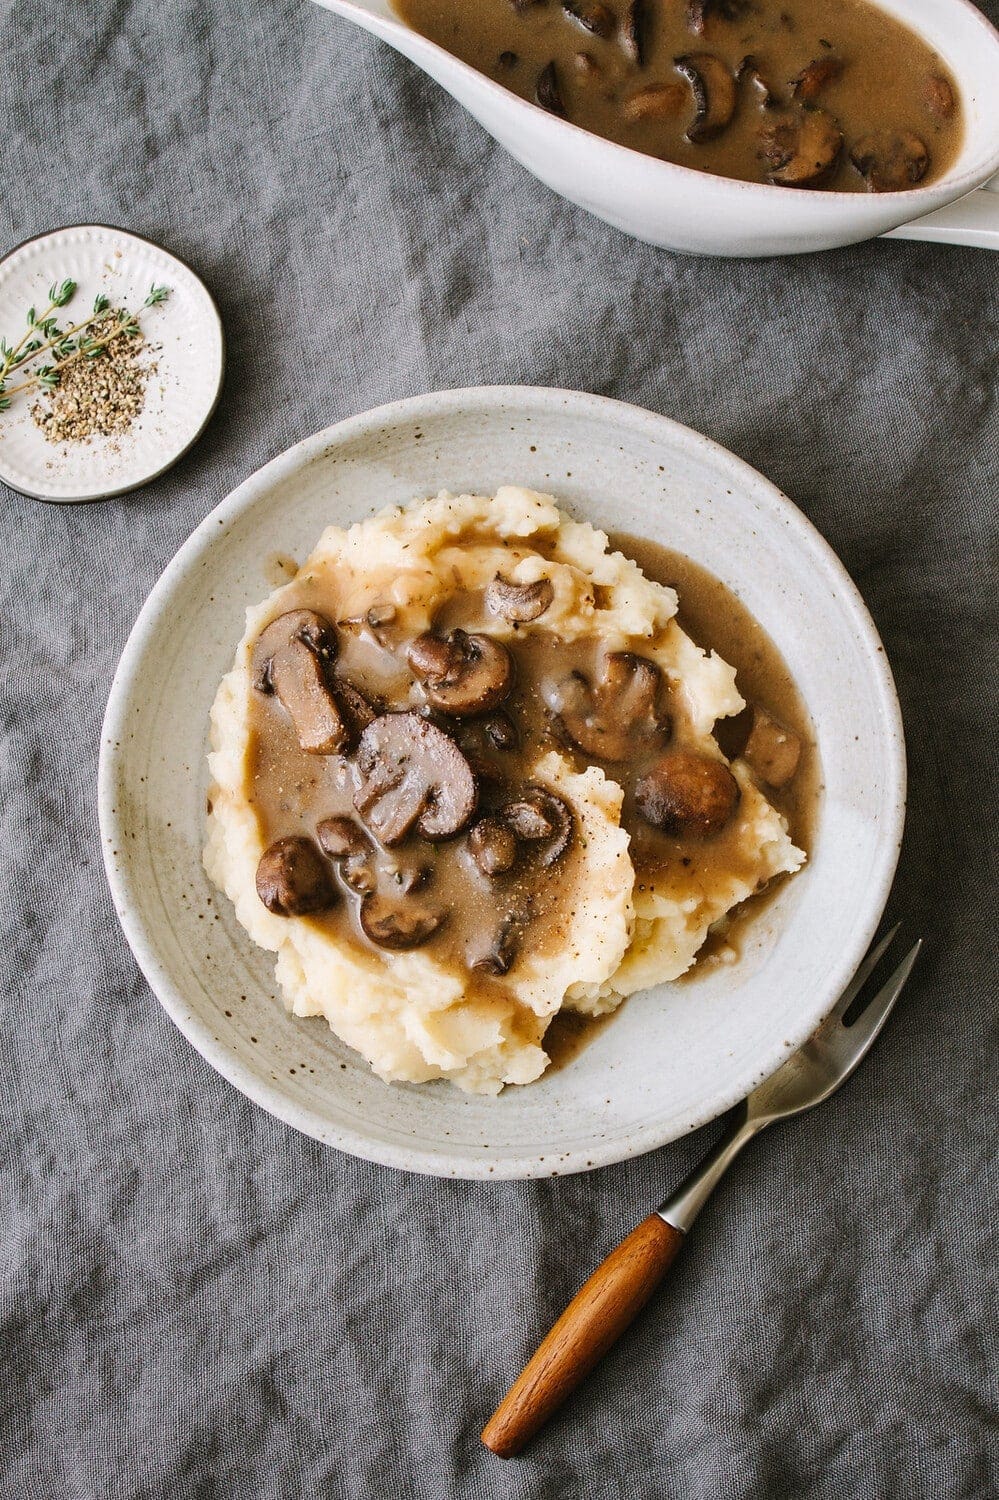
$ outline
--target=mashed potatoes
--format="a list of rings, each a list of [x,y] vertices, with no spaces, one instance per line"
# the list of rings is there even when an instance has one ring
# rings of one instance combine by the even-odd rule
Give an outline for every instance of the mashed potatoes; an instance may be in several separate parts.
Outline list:
[[[633,991],[675,979],[690,967],[712,924],[782,871],[795,871],[805,858],[790,840],[787,825],[740,760],[732,765],[740,796],[723,839],[710,859],[662,858],[651,877],[635,867],[632,833],[623,826],[626,768],[587,763],[548,735],[521,749],[531,782],[548,789],[571,809],[576,832],[563,880],[571,885],[554,928],[524,944],[508,971],[481,985],[451,951],[433,943],[403,951],[380,948],[310,916],[276,916],[258,897],[255,874],[265,846],[254,744],[254,646],[265,627],[292,609],[312,608],[343,625],[365,618],[375,600],[401,640],[440,627],[455,599],[478,599],[498,574],[514,586],[550,581],[549,603],[534,625],[492,615],[475,625],[514,652],[537,629],[566,646],[593,641],[606,653],[635,652],[657,665],[669,687],[673,733],[708,760],[722,758],[711,732],[716,721],[743,708],[732,666],[700,649],[677,625],[675,593],[647,579],[633,562],[609,550],[606,535],[559,512],[552,498],[507,485],[493,497],[446,495],[340,529],[330,527],[296,577],[248,613],[246,631],[212,708],[211,801],[204,865],[254,942],[276,954],[276,976],[294,1015],[319,1015],[386,1080],[448,1079],[471,1092],[498,1093],[505,1083],[530,1083],[548,1066],[543,1033],[560,1007],[595,1014],[611,1010]],[[375,676],[364,684],[394,709],[425,708],[424,692],[391,649],[374,644],[368,656]],[[342,756],[321,757],[324,776],[347,776]]]

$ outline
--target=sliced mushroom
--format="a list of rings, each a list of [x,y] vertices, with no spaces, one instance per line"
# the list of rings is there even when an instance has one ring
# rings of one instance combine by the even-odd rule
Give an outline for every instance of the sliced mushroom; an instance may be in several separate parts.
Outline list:
[[[498,573],[485,590],[485,604],[488,611],[513,623],[526,623],[534,621],[547,611],[554,597],[554,588],[549,578],[541,578],[531,583],[519,584],[511,582]]]
[[[678,749],[663,756],[636,782],[635,799],[639,812],[647,822],[674,837],[708,838],[719,833],[733,816],[740,799],[740,789],[734,775],[722,761]]]
[[[520,735],[515,723],[505,711],[499,710],[481,721],[483,734],[492,748],[501,751],[512,751],[518,749],[520,742]]]
[[[736,77],[738,82],[747,81],[756,102],[764,109],[773,108],[777,102],[772,89],[761,72],[757,59],[751,54],[744,57],[737,70]]]
[[[355,763],[363,781],[354,796],[354,805],[383,845],[391,846],[402,841],[414,826],[426,840],[448,839],[461,831],[473,817],[477,802],[477,787],[470,765],[454,741],[440,729],[414,712],[381,714],[361,735]]]
[[[939,119],[948,119],[953,115],[956,105],[956,100],[953,88],[948,79],[939,74],[929,74],[926,80],[923,92],[924,101],[928,111]]]
[[[621,40],[626,56],[639,67],[645,66],[647,59],[651,17],[646,0],[630,0],[621,24]]]
[[[487,712],[495,708],[508,696],[513,684],[513,662],[504,646],[487,635],[466,633],[454,628],[446,638],[427,631],[413,641],[406,656],[410,669],[423,686],[426,697],[432,707],[457,718]]]
[[[338,626],[356,635],[368,636],[385,649],[390,649],[392,644],[390,628],[395,622],[398,614],[396,606],[388,601],[373,605],[363,613],[338,620]]]
[[[324,819],[317,825],[316,832],[319,843],[324,852],[332,859],[339,860],[354,856],[365,856],[373,854],[373,847],[367,835],[355,820],[345,815],[336,815]]]
[[[466,720],[457,727],[456,736],[460,747],[476,773],[482,779],[493,781],[502,779],[502,771],[493,758],[497,752],[504,755],[517,749],[520,743],[519,731],[507,714],[501,710],[481,718]]]
[[[715,137],[727,127],[734,115],[737,99],[735,78],[726,64],[713,53],[694,53],[675,58],[675,66],[691,85],[695,108],[695,117],[686,132],[686,138],[693,143],[699,143]]]
[[[758,706],[753,707],[751,728],[742,755],[756,774],[771,787],[778,789],[786,785],[795,775],[801,755],[802,743],[798,735],[780,723]]]
[[[497,817],[488,817],[480,820],[471,830],[468,836],[468,849],[479,869],[488,876],[492,877],[509,872],[516,862],[518,853],[517,840],[510,828]]]
[[[851,161],[867,182],[869,189],[876,192],[899,191],[912,187],[924,178],[929,167],[930,158],[926,143],[913,132],[903,130],[894,135],[886,133],[868,135],[854,145],[850,153]]]
[[[588,83],[602,76],[602,67],[589,51],[578,51],[573,58],[573,68],[578,78],[582,81]]]
[[[361,902],[359,916],[362,929],[371,942],[378,946],[396,950],[408,950],[423,945],[444,922],[444,914],[402,902],[393,902],[379,894],[368,894]]]
[[[555,723],[576,746],[587,754],[608,761],[626,761],[641,750],[665,741],[670,733],[670,718],[664,707],[665,683],[657,666],[647,659],[631,653],[621,652],[607,655],[599,681],[592,683],[581,673],[575,673],[557,688],[550,701],[556,712]]]
[[[812,60],[797,76],[792,82],[792,95],[799,103],[811,105],[829,85],[840,77],[846,65],[842,59],[830,54]]]
[[[688,28],[697,35],[703,35],[708,21],[714,14],[729,22],[739,19],[748,8],[748,0],[687,0],[686,15]]]
[[[471,959],[470,966],[473,970],[497,976],[505,975],[510,970],[518,952],[520,940],[520,925],[516,917],[506,917],[491,936],[487,947],[480,955]]]
[[[630,122],[652,119],[668,119],[676,117],[682,110],[689,96],[687,88],[678,83],[650,85],[622,101],[621,110],[623,118]]]
[[[505,806],[501,811],[503,821],[521,841],[545,845],[539,852],[539,863],[546,868],[555,863],[569,848],[574,829],[573,815],[569,807],[562,799],[541,786],[532,785],[526,788],[522,798]]]
[[[278,650],[270,661],[269,677],[275,692],[292,721],[301,748],[308,753],[324,755],[333,754],[345,748],[350,738],[348,728],[328,684],[323,663],[303,641],[295,639]]]
[[[328,668],[336,655],[336,637],[329,622],[311,610],[296,610],[279,617],[263,631],[253,652],[254,686],[264,694],[276,693],[292,722],[301,748],[310,753],[328,755],[344,749],[350,737],[348,728],[327,680]]]
[[[353,819],[340,815],[322,820],[317,826],[316,833],[319,844],[327,855],[336,862],[341,876],[350,888],[362,894],[373,892],[377,884],[377,873],[375,865],[375,849],[367,835]]]
[[[564,118],[566,113],[556,66],[554,59],[543,68],[537,79],[535,93],[536,102],[547,111]]]
[[[337,642],[335,630],[330,621],[317,612],[307,609],[301,609],[288,612],[276,618],[263,630],[253,650],[254,686],[265,695],[274,691],[270,670],[270,664],[275,654],[290,642],[299,641],[305,644],[324,665],[330,666],[337,656]]]
[[[339,678],[335,680],[335,690],[341,708],[347,720],[355,740],[363,731],[377,716],[379,711],[369,699],[347,679]]]
[[[286,917],[299,916],[327,910],[336,902],[336,892],[327,867],[314,843],[310,839],[299,836],[289,836],[276,840],[265,850],[258,863],[255,881],[258,898],[271,913]]]
[[[843,137],[838,124],[829,113],[821,109],[809,109],[785,114],[761,134],[761,155],[769,167],[768,180],[773,184],[807,189],[820,185],[834,170],[842,147]]]
[[[610,37],[615,27],[615,17],[613,11],[600,0],[562,0],[562,11],[587,31],[602,38]]]

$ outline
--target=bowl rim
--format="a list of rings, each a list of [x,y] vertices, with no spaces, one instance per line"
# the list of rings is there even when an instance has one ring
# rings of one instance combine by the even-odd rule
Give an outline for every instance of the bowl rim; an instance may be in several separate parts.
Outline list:
[[[654,157],[622,143],[611,140],[546,110],[532,100],[521,97],[417,30],[394,11],[387,17],[379,16],[357,0],[314,0],[315,4],[347,18],[364,29],[374,29],[358,17],[368,17],[387,41],[389,31],[408,34],[464,73],[480,81],[489,97],[526,107],[536,118],[548,121],[551,126],[570,131],[631,162],[638,160],[667,179],[677,174],[691,182],[704,183],[706,178],[716,192],[753,197],[761,206],[793,193],[795,201],[840,206],[868,203],[881,207],[896,203],[905,210],[898,223],[906,222],[949,204],[991,179],[999,169],[999,139],[983,154],[979,164],[954,174],[953,168],[940,177],[916,187],[879,194],[846,191],[842,189],[793,188],[732,178]],[[972,0],[943,0],[967,13],[970,23],[981,23],[985,39],[999,57],[999,31]],[[915,24],[895,16],[923,39],[931,45]],[[932,206],[921,206],[933,198]]]
[[[398,399],[344,419],[296,443],[252,473],[208,513],[174,555],[153,586],[134,623],[115,672],[102,724],[97,787],[98,817],[104,866],[117,916],[136,961],[159,1002],[196,1051],[233,1086],[273,1116],[325,1144],[381,1165],[432,1175],[496,1181],[554,1175],[542,1157],[514,1150],[498,1158],[449,1144],[449,1154],[364,1135],[348,1126],[331,1127],[317,1111],[296,1103],[244,1063],[187,1005],[131,901],[125,863],[119,865],[115,851],[127,847],[125,820],[114,791],[123,776],[129,738],[125,731],[140,664],[159,628],[161,616],[175,590],[231,522],[256,503],[268,489],[374,429],[418,425],[438,417],[515,406],[523,412],[572,410],[596,423],[627,420],[654,436],[664,433],[728,472],[738,489],[765,501],[780,519],[791,542],[818,557],[864,647],[884,727],[885,809],[875,863],[868,877],[866,919],[856,927],[821,992],[822,999],[804,1011],[798,1026],[784,1026],[782,1040],[725,1088],[705,1097],[705,1103],[681,1129],[651,1125],[632,1131],[623,1147],[620,1139],[566,1151],[558,1160],[558,1176],[598,1168],[648,1152],[719,1117],[807,1040],[829,1012],[851,978],[877,930],[897,867],[905,818],[906,762],[901,710],[887,656],[867,607],[843,563],[815,526],[776,485],[722,445],[670,417],[609,397],[552,387],[513,385],[458,388]]]

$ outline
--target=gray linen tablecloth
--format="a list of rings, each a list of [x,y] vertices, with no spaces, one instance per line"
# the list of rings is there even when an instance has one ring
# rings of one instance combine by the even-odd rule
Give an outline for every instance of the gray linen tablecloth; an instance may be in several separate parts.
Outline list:
[[[207,435],[173,473],[136,495],[90,507],[46,507],[0,489],[3,933],[0,1494],[13,1500],[188,1497],[623,1497],[880,1497],[988,1497],[999,1489],[993,1422],[996,1394],[994,1105],[995,999],[993,700],[996,621],[996,262],[987,252],[886,242],[805,259],[748,263],[683,259],[633,243],[539,187],[437,88],[393,53],[303,0],[76,0],[69,6],[0,0],[2,246],[69,221],[117,222],[165,243],[201,271],[221,304],[230,346],[227,388]],[[854,1083],[818,1112],[760,1139],[712,1203],[659,1301],[529,1456],[504,1466],[479,1447],[478,1430],[496,1395],[602,1250],[618,1240],[707,1145],[710,1131],[622,1166],[555,1182],[479,1185],[411,1177],[326,1150],[257,1110],[210,1070],[167,1019],[138,972],[113,913],[101,866],[94,802],[99,726],[114,667],[142,599],[205,512],[266,459],[330,422],[400,395],[485,381],[555,384],[623,396],[700,428],[763,470],[805,508],[866,593],[896,673],[908,727],[911,779],[908,835],[892,906],[928,944],[900,1014]]]

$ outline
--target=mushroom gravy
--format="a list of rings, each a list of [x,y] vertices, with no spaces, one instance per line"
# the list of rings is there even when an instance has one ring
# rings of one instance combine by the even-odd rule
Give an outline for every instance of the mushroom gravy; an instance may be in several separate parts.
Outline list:
[[[479,999],[510,1005],[498,978],[513,968],[525,943],[534,955],[554,954],[566,942],[583,839],[577,817],[563,800],[538,783],[533,769],[546,749],[557,749],[578,771],[596,763],[625,790],[621,822],[629,834],[637,888],[684,899],[737,873],[752,879],[752,857],[738,833],[739,786],[723,763],[700,754],[682,695],[642,653],[607,653],[596,637],[567,642],[545,626],[545,579],[531,585],[493,584],[452,594],[418,638],[400,626],[395,609],[374,598],[364,617],[340,618],[335,578],[319,571],[302,575],[284,594],[285,611],[256,639],[247,774],[250,797],[267,850],[258,868],[257,891],[271,911],[305,917],[338,939],[369,949],[425,947]],[[817,772],[808,717],[775,647],[725,587],[688,560],[635,537],[611,541],[652,579],[679,588],[682,616],[665,631],[689,625],[693,639],[734,664],[744,696],[771,712],[795,748],[795,765],[765,791],[789,819],[794,840],[808,839]],[[744,753],[749,725],[719,723],[718,739],[731,755]],[[283,908],[283,877],[306,882],[307,904]],[[498,611],[517,628],[506,647],[486,635]]]
[[[811,855],[817,831],[823,786],[820,761],[813,728],[806,705],[777,646],[744,604],[721,580],[688,557],[649,540],[622,533],[610,535],[611,545],[639,564],[646,576],[678,591],[678,623],[704,650],[715,651],[736,668],[736,682],[748,706],[740,715],[716,722],[715,737],[729,760],[745,753],[754,705],[760,705],[795,734],[801,746],[795,773],[781,786],[766,785],[768,798],[787,819],[791,837],[799,848]],[[780,875],[730,914],[700,951],[698,968],[723,945],[737,952],[746,927],[785,883]]]
[[[588,130],[649,155],[730,178],[795,187],[858,191],[898,191],[943,175],[957,154],[963,132],[957,84],[938,55],[914,31],[865,0],[680,0],[668,5],[658,0],[393,0],[407,24],[510,90]]]

